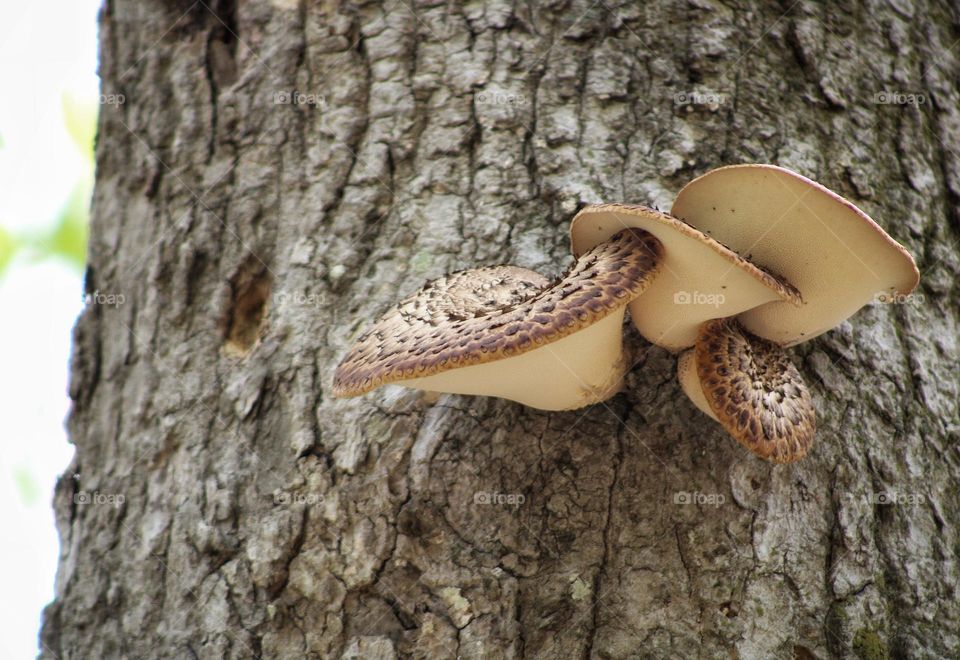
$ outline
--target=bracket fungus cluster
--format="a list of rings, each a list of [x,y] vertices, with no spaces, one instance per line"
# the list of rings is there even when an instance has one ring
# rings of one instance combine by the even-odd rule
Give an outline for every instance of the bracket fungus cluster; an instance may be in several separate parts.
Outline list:
[[[678,376],[684,392],[698,408],[722,424],[736,440],[764,459],[782,463],[802,458],[814,441],[815,415],[810,393],[784,349],[834,328],[880,294],[891,300],[911,292],[920,278],[912,256],[861,210],[830,190],[794,172],[771,165],[735,165],[711,171],[683,187],[669,214],[642,206],[611,204],[587,206],[572,221],[570,233],[575,264],[566,275],[552,283],[536,272],[511,265],[465,270],[434,281],[392,308],[360,336],[335,372],[334,395],[355,396],[390,382],[431,391],[502,397],[547,410],[573,409],[605,400],[619,391],[628,366],[621,337],[625,308],[642,337],[679,355]]]

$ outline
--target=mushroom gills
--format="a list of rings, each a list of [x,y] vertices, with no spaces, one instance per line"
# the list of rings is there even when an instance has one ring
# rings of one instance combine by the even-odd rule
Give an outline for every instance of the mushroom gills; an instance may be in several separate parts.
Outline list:
[[[788,463],[803,458],[812,444],[815,432],[815,413],[810,395],[802,378],[781,345],[751,334],[734,319],[716,319],[703,323],[694,349],[683,356],[678,367],[681,384],[691,401],[719,421],[733,438],[762,458],[777,463]]]
[[[622,324],[627,304],[641,294],[659,271],[663,249],[658,239],[639,229],[626,229],[585,253],[564,277],[551,284],[532,271],[506,266],[463,271],[430,283],[386,313],[357,340],[336,370],[333,386],[335,396],[355,396],[390,383],[432,391],[493,396],[510,399],[537,408],[552,410],[574,409],[603,400],[619,391],[626,366],[622,343]]]

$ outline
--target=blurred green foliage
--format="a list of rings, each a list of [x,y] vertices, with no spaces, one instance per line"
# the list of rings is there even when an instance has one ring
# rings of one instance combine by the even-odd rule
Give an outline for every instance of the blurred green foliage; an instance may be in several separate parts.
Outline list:
[[[17,239],[2,227],[0,227],[0,276],[12,258],[18,247]]]
[[[94,145],[97,116],[97,106],[95,100],[83,99],[65,92],[61,99],[65,127],[75,146],[83,156],[85,165],[54,223],[40,231],[15,234],[0,226],[0,277],[16,256],[22,255],[30,259],[60,258],[82,271],[85,265],[89,217],[89,206],[94,176]],[[4,143],[0,138],[0,149]]]
[[[89,216],[89,208],[91,188],[87,181],[79,181],[75,186],[69,197],[54,229],[39,241],[47,252],[46,256],[55,256],[62,257],[82,271],[85,266]]]
[[[97,105],[93,99],[83,99],[74,94],[68,93],[63,94],[61,100],[65,124],[68,133],[82,154],[88,156],[91,169],[93,164],[93,152],[96,129],[97,113]]]
[[[33,506],[41,501],[41,490],[33,471],[29,468],[25,466],[15,466],[12,471],[14,484],[24,506]]]

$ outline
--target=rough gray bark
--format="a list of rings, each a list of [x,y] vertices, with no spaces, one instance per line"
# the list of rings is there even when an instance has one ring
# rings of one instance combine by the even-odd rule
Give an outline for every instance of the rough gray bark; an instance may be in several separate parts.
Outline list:
[[[957,657],[960,652],[960,575],[958,259],[960,14],[944,2],[784,3],[761,7],[747,0],[484,2],[143,1],[108,0],[101,21],[103,92],[124,94],[125,103],[101,111],[87,291],[124,295],[123,305],[89,304],[76,327],[69,430],[77,456],[58,484],[54,503],[63,544],[55,601],[47,608],[41,640],[43,657],[862,657]],[[675,357],[628,334],[638,356],[625,392],[605,404],[563,414],[539,412],[504,401],[451,396],[433,398],[395,387],[344,402],[328,396],[333,367],[364,322],[429,278],[472,265],[509,262],[556,275],[569,264],[566,225],[580,205],[604,199],[668,207],[682,184],[707,169],[734,162],[773,162],[798,170],[854,199],[916,255],[922,272],[920,295],[895,306],[869,306],[848,323],[794,353],[817,404],[819,431],[810,456],[796,465],[772,466],[750,456],[686,401],[674,377]],[[678,493],[694,493],[701,504],[677,504]]]

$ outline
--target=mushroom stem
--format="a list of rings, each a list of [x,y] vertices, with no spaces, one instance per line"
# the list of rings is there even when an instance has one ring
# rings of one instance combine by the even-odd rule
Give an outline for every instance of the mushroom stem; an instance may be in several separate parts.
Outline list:
[[[804,381],[780,344],[750,334],[733,318],[710,320],[702,325],[692,355],[685,353],[680,365],[680,379],[685,392],[699,408],[704,409],[704,405],[737,441],[762,458],[778,463],[788,463],[803,458],[812,444],[815,432],[815,411]]]
[[[719,420],[707,400],[700,382],[696,364],[696,349],[688,349],[679,356],[677,366],[678,379],[684,392],[690,400],[698,409],[716,421]]]

